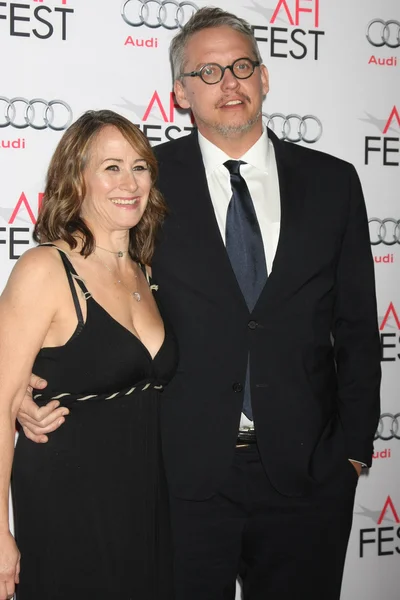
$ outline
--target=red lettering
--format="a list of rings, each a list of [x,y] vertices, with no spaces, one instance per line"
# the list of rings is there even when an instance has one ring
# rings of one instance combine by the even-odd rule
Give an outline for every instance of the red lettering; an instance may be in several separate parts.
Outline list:
[[[164,122],[168,122],[168,118],[166,113],[164,109],[157,91],[155,91],[145,112],[145,113],[142,118],[142,121],[146,121],[155,103],[157,103],[161,113]]]
[[[300,25],[299,24],[300,21],[299,16],[301,12],[310,13],[314,12],[312,8],[301,8],[300,4],[302,0],[296,0],[296,25]],[[314,25],[315,27],[319,27],[319,0],[315,0],[315,14]],[[303,1],[310,2],[314,2],[314,0],[305,0]]]
[[[291,25],[294,25],[294,22],[288,6],[286,0],[279,0],[278,4],[271,19],[270,23],[274,23],[278,14],[282,7],[284,9]]]
[[[9,224],[13,224],[14,221],[22,205],[24,205],[26,209],[33,224],[37,223],[36,222],[36,219],[34,215],[24,192],[22,192],[20,197],[14,209],[9,221]]]
[[[386,134],[388,130],[393,119],[396,118],[398,124],[400,127],[400,116],[396,106],[394,106],[391,112],[387,122],[383,131],[383,134]]]
[[[396,523],[400,523],[400,520],[392,501],[390,497],[391,496],[388,496],[381,513],[378,519],[377,524],[379,525],[381,524],[387,510],[389,507],[391,510]]]
[[[314,13],[315,16],[314,21],[314,26],[319,28],[319,0],[295,0],[295,20],[291,13],[286,0],[279,0],[270,22],[271,24],[275,22],[279,12],[282,8],[285,11],[290,24],[298,26],[300,22],[300,13]],[[309,3],[313,3],[314,5],[312,8]],[[304,3],[308,3],[307,7],[305,7]]]
[[[125,45],[130,45],[128,44],[135,46],[132,36],[128,36],[124,44]]]
[[[398,328],[400,331],[400,320],[394,307],[393,303],[391,302],[384,316],[381,324],[379,328],[381,332],[383,330],[388,320],[391,313],[392,313]]]

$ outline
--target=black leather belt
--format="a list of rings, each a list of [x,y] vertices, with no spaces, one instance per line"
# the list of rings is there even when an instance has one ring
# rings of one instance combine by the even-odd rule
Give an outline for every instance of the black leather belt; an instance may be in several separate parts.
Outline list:
[[[256,437],[255,430],[251,429],[253,430],[240,430],[238,433],[237,441],[237,445],[246,444],[255,444],[257,440],[256,441]]]

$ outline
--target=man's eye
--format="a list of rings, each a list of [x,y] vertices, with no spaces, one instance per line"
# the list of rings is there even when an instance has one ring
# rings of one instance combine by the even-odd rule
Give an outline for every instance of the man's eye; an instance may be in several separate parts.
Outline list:
[[[206,66],[203,70],[204,75],[209,76],[210,76],[214,75],[216,70],[215,66],[209,65],[211,66]]]

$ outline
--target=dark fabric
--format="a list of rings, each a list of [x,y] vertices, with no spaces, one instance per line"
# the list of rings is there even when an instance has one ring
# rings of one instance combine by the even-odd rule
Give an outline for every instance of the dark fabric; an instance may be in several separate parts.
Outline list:
[[[170,209],[152,265],[166,311],[174,327],[180,347],[180,363],[162,408],[162,437],[167,476],[170,489],[177,590],[177,600],[232,600],[236,573],[244,575],[244,600],[308,598],[312,600],[338,600],[346,545],[351,524],[356,473],[348,457],[371,464],[373,441],[379,416],[380,354],[373,267],[365,206],[358,176],[351,165],[328,155],[281,141],[269,130],[277,162],[281,207],[280,237],[271,273],[254,307],[249,310],[236,279],[216,221],[196,132],[155,149],[159,163],[159,184]],[[251,399],[260,458],[244,460],[235,448],[243,402],[243,391],[249,354]]]
[[[229,160],[223,164],[229,172],[232,190],[232,196],[228,207],[226,225],[226,248],[232,267],[249,310],[253,309],[267,280],[267,272],[263,242],[260,228],[251,196],[246,183],[240,172],[240,167],[244,161]]]
[[[21,431],[16,447],[12,480],[17,544],[21,552],[21,580],[17,594],[18,600],[106,600],[116,597],[125,600],[173,600],[168,497],[162,459],[159,429],[159,411],[163,396],[153,385],[166,385],[175,372],[177,357],[175,340],[167,325],[164,343],[153,360],[141,342],[107,313],[94,299],[87,299],[87,319],[78,335],[74,334],[63,347],[41,349],[35,362],[34,372],[48,380],[49,386],[36,401],[44,405],[51,397],[64,393],[71,394],[60,398],[62,404],[68,405],[70,413],[62,427],[50,435],[47,444],[34,444]],[[129,391],[135,387],[129,394],[110,399],[105,397],[122,390]],[[80,402],[75,398],[94,393],[96,397]],[[75,285],[71,288],[77,302]]]
[[[299,598],[310,600],[339,600],[346,549],[351,528],[354,497],[358,475],[348,460],[343,460],[327,482],[316,489],[312,497],[289,497],[280,495],[271,485],[262,466],[256,445],[245,448],[237,448],[233,461],[218,491],[211,499],[200,501],[171,498],[171,514],[174,538],[176,600],[235,600],[236,574],[241,573],[245,600],[293,600]]]
[[[374,274],[365,205],[359,179],[353,166],[330,155],[280,140],[269,130],[277,162],[281,207],[280,236],[272,270],[253,310],[249,311],[234,274],[215,216],[196,132],[155,148],[159,164],[159,186],[166,199],[169,210],[152,264],[162,302],[178,339],[180,360],[177,373],[166,392],[167,398],[162,407],[162,436],[168,483],[175,496],[202,500],[213,495],[232,463],[243,403],[243,392],[249,353],[251,357],[250,382],[252,407],[261,459],[273,486],[285,495],[311,495],[319,484],[329,479],[341,461],[349,457],[371,465],[374,435],[379,418],[380,368],[380,344],[377,320]]]
[[[267,272],[263,242],[261,232],[253,202],[246,183],[239,170],[244,161],[228,160],[223,164],[229,172],[232,190],[232,196],[227,210],[226,231],[226,249],[237,280],[249,310],[253,309],[267,279]],[[243,412],[247,418],[253,421],[249,375],[250,365],[250,358],[249,356],[244,389]]]

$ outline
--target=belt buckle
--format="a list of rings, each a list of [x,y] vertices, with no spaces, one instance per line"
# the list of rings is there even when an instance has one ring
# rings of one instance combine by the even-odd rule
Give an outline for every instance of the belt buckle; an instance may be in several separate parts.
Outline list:
[[[238,433],[236,447],[241,447],[248,446],[251,444],[256,443],[256,439],[255,428],[248,428],[244,429],[240,429]]]

